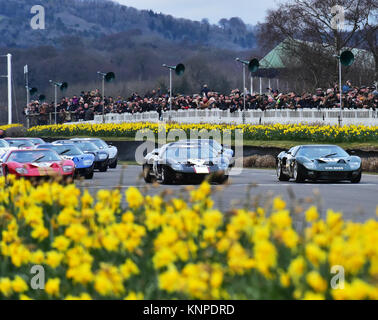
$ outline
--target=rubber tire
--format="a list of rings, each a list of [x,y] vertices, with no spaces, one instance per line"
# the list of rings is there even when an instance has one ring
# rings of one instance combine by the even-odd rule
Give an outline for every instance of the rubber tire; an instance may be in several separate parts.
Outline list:
[[[296,183],[301,183],[305,181],[305,178],[304,178],[302,169],[300,163],[299,166],[297,162],[295,162],[293,170],[293,177]],[[296,171],[296,175],[295,173]]]
[[[161,171],[162,169],[160,183],[163,184],[171,184],[173,179],[172,180],[171,174],[166,166],[162,166]]]
[[[362,177],[362,173],[360,172],[358,176],[354,178],[351,179],[351,183],[355,184],[360,183]]]
[[[108,166],[107,163],[104,167],[104,165],[100,167],[99,171],[102,172],[106,172],[108,170]]]
[[[155,181],[154,176],[153,178],[150,174],[151,169],[149,165],[143,165],[143,177],[145,182],[148,183],[153,183]]]
[[[94,174],[94,170],[93,170],[89,173],[84,175],[85,179],[90,179],[88,180],[93,179]]]
[[[222,175],[224,176],[220,179],[219,183],[222,184],[226,184],[227,183],[229,179],[229,175]]]
[[[115,162],[113,162],[110,166],[109,164],[109,168],[114,169],[117,167],[118,161],[118,157]]]
[[[289,181],[290,179],[290,177],[282,173],[282,168],[281,163],[282,162],[278,161],[276,167],[276,173],[279,181]]]

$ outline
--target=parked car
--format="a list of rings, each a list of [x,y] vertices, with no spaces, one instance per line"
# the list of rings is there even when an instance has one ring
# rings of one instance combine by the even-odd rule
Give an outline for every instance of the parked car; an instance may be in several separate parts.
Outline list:
[[[4,140],[8,142],[8,143],[11,147],[15,147],[19,149],[31,149],[35,147],[35,145],[30,139],[26,138],[4,138]]]
[[[350,155],[340,147],[336,145],[300,145],[292,148],[287,152],[282,152],[277,156],[276,167],[277,176],[280,181],[288,181],[292,179],[297,182],[303,182],[308,179],[313,181],[320,180],[348,180],[355,184],[361,182],[362,168],[361,159],[356,156]]]
[[[99,169],[100,172],[106,172],[108,168],[109,154],[105,151],[99,149],[96,145],[91,142],[80,141],[66,140],[57,140],[59,141],[54,141],[53,144],[70,144],[74,143],[80,150],[87,154],[93,154],[95,157],[94,163],[94,167],[95,169]]]
[[[100,150],[102,150],[106,151],[109,155],[109,168],[116,168],[118,163],[118,151],[117,147],[110,145],[103,140],[98,138],[73,138],[72,141],[86,141],[94,143]]]
[[[43,144],[47,143],[42,139],[40,138],[26,138],[29,140],[35,145],[37,146]]]
[[[62,159],[68,160],[72,160],[75,165],[75,176],[83,176],[87,179],[92,179],[94,175],[95,156],[92,154],[86,154],[82,151],[74,144],[55,144],[49,143],[51,144],[42,144],[36,147],[38,149],[48,149],[53,150],[59,154]]]
[[[1,173],[5,176],[12,174],[18,177],[29,178],[45,178],[62,177],[66,180],[73,179],[75,168],[74,162],[71,160],[62,160],[55,151],[46,149],[34,149],[32,150],[12,150],[7,152],[1,159]]]
[[[7,152],[11,150],[18,149],[17,147],[11,147],[9,143],[4,139],[0,139],[0,157]]]

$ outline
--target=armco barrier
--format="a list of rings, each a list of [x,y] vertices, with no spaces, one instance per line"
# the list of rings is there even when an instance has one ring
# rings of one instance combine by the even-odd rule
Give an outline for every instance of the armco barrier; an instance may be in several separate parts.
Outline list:
[[[301,110],[268,110],[264,111],[258,110],[248,110],[244,112],[244,123],[251,124],[282,123],[282,124],[299,123],[315,123],[333,125],[339,124],[339,119],[340,111],[327,109],[323,110],[305,109]],[[169,120],[180,123],[216,123],[239,124],[243,124],[243,112],[239,111],[233,112],[215,109],[209,110],[190,110],[168,111],[162,113],[162,120],[167,121]],[[344,110],[342,113],[342,119],[341,124],[346,125],[354,124],[357,125],[378,125],[378,110]],[[147,112],[132,114],[106,114],[104,123],[144,122],[159,122],[159,114],[156,112]],[[97,115],[91,123],[103,123],[103,115]]]

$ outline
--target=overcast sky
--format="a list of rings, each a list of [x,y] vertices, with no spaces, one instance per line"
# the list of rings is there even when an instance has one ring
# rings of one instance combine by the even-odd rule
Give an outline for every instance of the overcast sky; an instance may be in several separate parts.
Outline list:
[[[208,18],[210,22],[215,24],[222,18],[228,18],[237,16],[243,19],[244,22],[248,24],[255,24],[264,20],[267,9],[277,7],[277,3],[282,2],[282,0],[112,0],[122,4],[140,9],[150,9],[156,12],[160,12],[180,18],[186,18],[199,21],[204,18]]]

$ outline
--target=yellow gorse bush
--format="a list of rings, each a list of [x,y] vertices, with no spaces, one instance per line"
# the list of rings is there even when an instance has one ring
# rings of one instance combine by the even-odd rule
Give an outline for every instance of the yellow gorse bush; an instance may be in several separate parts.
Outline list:
[[[63,186],[57,183],[47,183],[34,187],[28,181],[9,179],[8,184],[0,177],[0,299],[212,299],[378,299],[378,222],[373,219],[360,223],[345,221],[340,213],[328,210],[324,220],[315,206],[304,212],[295,211],[306,227],[298,231],[294,228],[294,215],[282,199],[276,198],[252,209],[234,209],[224,214],[212,206],[211,186],[206,182],[178,198],[166,199],[164,195],[145,196],[136,188],[130,188],[123,194],[118,190],[101,190],[94,196],[71,185]],[[35,290],[30,287],[31,267],[37,264],[45,267],[45,290]],[[345,289],[331,289],[331,266],[342,265],[345,270]],[[124,198],[128,206],[121,206]]]
[[[156,136],[160,132],[169,132],[177,130],[183,130],[188,136],[191,130],[205,130],[209,131],[214,130],[229,134],[233,137],[235,136],[235,130],[241,130],[245,140],[288,140],[322,142],[353,142],[378,141],[378,126],[369,126],[357,125],[341,126],[296,124],[247,125],[215,124],[161,124],[144,122],[146,123],[125,123],[117,124],[113,123],[103,124],[50,125],[33,127],[28,130],[29,136],[45,136],[49,137],[66,136],[78,136],[125,137],[134,137],[137,131],[143,132],[150,129]]]

